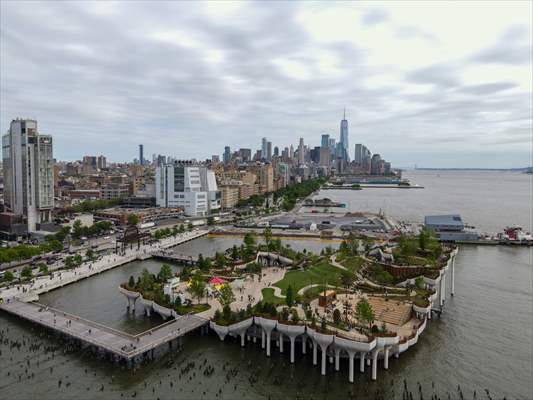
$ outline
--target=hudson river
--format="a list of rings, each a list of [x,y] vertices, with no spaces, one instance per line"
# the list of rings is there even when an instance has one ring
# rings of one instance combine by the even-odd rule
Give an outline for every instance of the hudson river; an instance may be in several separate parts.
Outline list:
[[[290,365],[287,354],[274,350],[270,359],[258,347],[248,343],[243,350],[235,340],[219,341],[214,335],[203,337],[193,334],[185,338],[184,351],[175,354],[172,365],[167,357],[135,371],[124,371],[84,354],[56,351],[54,356],[44,348],[58,343],[56,339],[41,337],[37,328],[0,313],[0,329],[3,340],[0,344],[0,399],[126,399],[130,398],[191,399],[262,399],[266,398],[341,399],[353,397],[359,399],[401,399],[405,380],[415,400],[419,398],[419,383],[426,399],[437,393],[442,399],[459,398],[458,385],[467,399],[472,399],[475,391],[478,399],[487,398],[485,390],[494,398],[533,399],[533,248],[462,246],[457,257],[455,297],[448,296],[443,317],[433,319],[417,344],[398,359],[391,359],[388,371],[384,371],[380,362],[377,382],[371,382],[368,371],[364,375],[356,372],[354,385],[347,382],[347,362],[343,359],[340,372],[334,372],[329,364],[326,377],[322,377],[318,367],[312,367],[310,351],[304,356],[297,352],[295,365]],[[347,203],[350,209],[377,212],[380,208],[396,219],[421,222],[426,214],[459,213],[467,223],[482,232],[496,233],[508,225],[520,225],[526,230],[532,231],[532,175],[492,172],[417,172],[404,175],[425,188],[421,190],[367,189],[361,191],[325,192],[324,196]],[[162,321],[156,318],[148,319],[138,313],[134,318],[126,315],[125,300],[117,291],[116,286],[145,267],[157,271],[161,264],[152,260],[130,264],[42,296],[42,302],[130,332],[138,332]],[[203,238],[182,246],[181,252],[207,254],[234,244],[234,238]],[[319,250],[323,245],[317,241],[295,241],[293,247],[303,246],[309,250]],[[215,368],[211,374],[203,375],[207,365]]]

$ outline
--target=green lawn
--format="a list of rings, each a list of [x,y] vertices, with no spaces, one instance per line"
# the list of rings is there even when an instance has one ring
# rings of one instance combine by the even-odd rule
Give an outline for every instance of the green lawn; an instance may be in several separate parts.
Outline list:
[[[348,257],[344,258],[340,264],[347,268],[349,270],[354,273],[358,271],[361,267],[363,263],[363,259],[361,257],[355,256],[351,256],[353,257]]]
[[[304,271],[290,271],[286,273],[283,279],[273,284],[282,290],[282,294],[284,294],[289,285],[292,285],[295,294],[302,288],[311,284],[323,284],[327,283],[333,285],[340,286],[340,280],[339,278],[342,271],[338,268],[326,262],[322,262]]]
[[[285,304],[285,298],[281,298],[274,295],[274,289],[272,288],[263,288],[262,291],[263,301],[271,303],[275,305],[280,305]]]

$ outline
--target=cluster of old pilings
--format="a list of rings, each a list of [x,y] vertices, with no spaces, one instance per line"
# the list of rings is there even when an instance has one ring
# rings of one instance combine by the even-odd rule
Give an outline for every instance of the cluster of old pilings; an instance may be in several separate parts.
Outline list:
[[[361,373],[365,373],[365,364],[371,367],[371,377],[373,381],[377,379],[378,360],[383,361],[383,369],[388,369],[390,357],[394,356],[398,358],[400,354],[416,343],[420,335],[426,327],[426,320],[414,331],[410,338],[400,341],[400,336],[383,336],[371,338],[367,341],[358,341],[353,338],[336,333],[328,332],[324,333],[307,325],[289,324],[283,323],[276,320],[263,317],[255,316],[228,326],[219,325],[211,320],[210,327],[222,341],[228,335],[240,338],[241,346],[246,346],[246,340],[255,342],[261,337],[261,348],[265,350],[267,357],[271,355],[272,340],[279,349],[280,353],[284,352],[285,343],[289,345],[290,357],[290,362],[295,363],[295,349],[297,344],[302,346],[302,354],[306,354],[308,348],[312,348],[313,356],[313,365],[318,365],[318,350],[321,354],[321,374],[326,376],[326,369],[327,359],[334,364],[335,371],[340,371],[340,357],[348,358],[349,364],[348,378],[350,382],[354,383],[354,368],[355,358],[359,359],[359,369]]]

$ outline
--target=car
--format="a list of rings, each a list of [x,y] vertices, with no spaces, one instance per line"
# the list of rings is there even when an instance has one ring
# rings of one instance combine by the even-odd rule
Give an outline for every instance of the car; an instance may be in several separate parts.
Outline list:
[[[106,236],[102,239],[109,240],[110,238],[110,236]]]

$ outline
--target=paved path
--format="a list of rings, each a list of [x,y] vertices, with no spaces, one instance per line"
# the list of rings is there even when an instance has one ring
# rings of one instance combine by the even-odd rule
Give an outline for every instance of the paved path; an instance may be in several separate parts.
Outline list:
[[[319,286],[326,286],[333,289],[337,289],[338,287],[333,285],[327,284],[328,285],[320,284],[311,284],[302,288],[298,291],[298,295],[303,295],[305,291],[311,288]]]
[[[191,315],[183,316],[137,335],[131,335],[80,317],[36,303],[31,303],[15,300],[11,300],[0,305],[0,309],[33,322],[76,338],[124,358],[130,359],[187,333],[207,323],[206,319]]]

